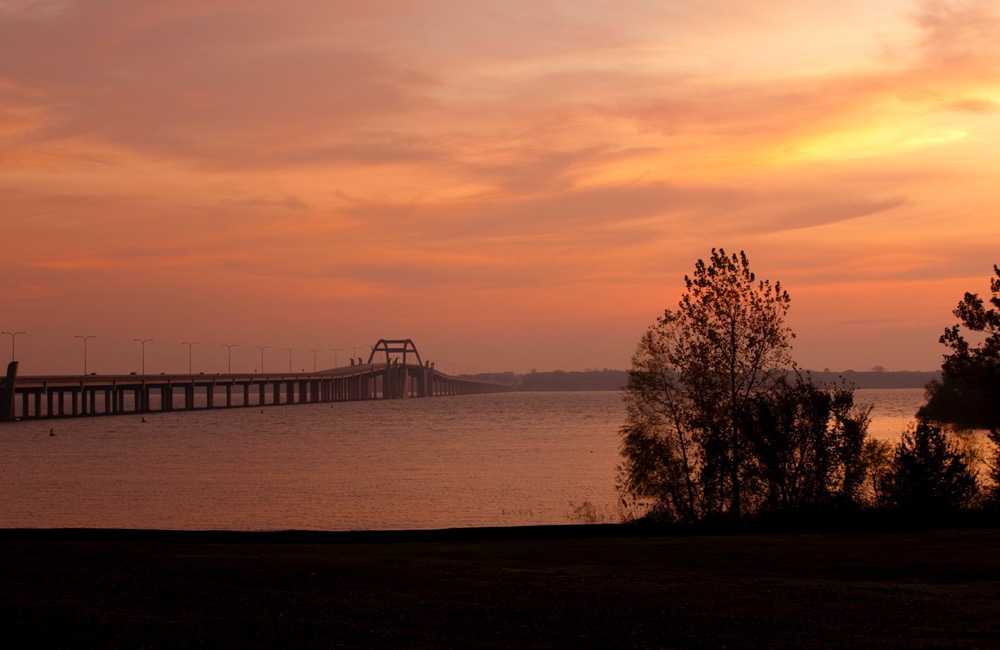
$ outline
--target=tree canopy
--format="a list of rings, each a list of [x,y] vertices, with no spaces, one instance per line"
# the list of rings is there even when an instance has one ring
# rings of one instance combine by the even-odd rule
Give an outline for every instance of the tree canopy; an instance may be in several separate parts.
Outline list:
[[[918,417],[923,420],[954,425],[965,428],[989,428],[994,438],[1000,434],[1000,267],[995,265],[991,286],[992,295],[987,304],[978,294],[967,292],[953,313],[961,322],[946,329],[939,341],[950,350],[943,360],[941,380],[932,382],[927,389],[927,403],[919,410]]]
[[[887,490],[890,504],[899,510],[924,515],[953,511],[969,507],[978,492],[977,480],[965,457],[947,437],[940,427],[921,421],[915,428],[905,432],[895,450],[892,470],[887,482]]]
[[[861,482],[838,459],[847,447],[860,449],[860,442],[830,442],[833,430],[864,436],[867,414],[857,421],[850,390],[839,396],[827,395],[800,378],[790,382],[792,330],[784,323],[791,299],[779,283],[757,280],[744,253],[729,255],[722,249],[713,249],[710,261],[697,260],[693,276],[685,276],[685,291],[675,309],[667,309],[641,338],[634,356],[626,390],[627,420],[621,431],[623,463],[620,468],[619,487],[624,496],[656,515],[676,521],[695,521],[726,515],[737,518],[744,512],[823,498],[834,483],[851,491]]]

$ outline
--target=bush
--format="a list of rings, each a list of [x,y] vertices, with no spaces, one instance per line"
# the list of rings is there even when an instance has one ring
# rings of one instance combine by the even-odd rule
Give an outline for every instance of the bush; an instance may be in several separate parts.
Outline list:
[[[978,486],[975,473],[971,470],[966,458],[948,438],[940,427],[926,422],[920,422],[916,427],[905,432],[894,453],[892,470],[886,480],[886,494],[890,505],[903,512],[921,515],[932,515],[958,511],[970,507],[978,494]]]

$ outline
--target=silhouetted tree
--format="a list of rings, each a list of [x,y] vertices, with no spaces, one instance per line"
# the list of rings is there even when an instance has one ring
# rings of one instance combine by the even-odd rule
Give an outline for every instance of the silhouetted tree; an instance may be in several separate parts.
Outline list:
[[[953,313],[961,322],[947,329],[939,340],[950,350],[943,361],[941,381],[932,381],[927,387],[927,402],[918,412],[918,418],[933,422],[951,424],[961,428],[986,428],[993,448],[990,470],[992,484],[989,499],[994,505],[1000,504],[1000,267],[994,265],[995,278],[991,278],[991,296],[988,307],[978,294],[967,292]],[[970,338],[981,340],[977,346],[969,342],[961,329],[968,330]]]
[[[858,504],[866,475],[865,447],[870,409],[855,405],[853,387],[843,385],[828,389],[817,388],[807,379],[795,374],[794,379],[781,379],[772,390],[755,396],[744,411],[743,432],[749,445],[748,484],[761,501],[759,507],[768,511],[787,511],[808,508]]]
[[[742,487],[750,465],[745,456],[744,422],[752,401],[773,391],[792,364],[789,354],[792,331],[784,324],[790,298],[778,283],[756,280],[745,254],[728,256],[723,249],[713,250],[710,262],[698,260],[693,276],[685,276],[686,289],[675,311],[668,309],[643,336],[634,355],[626,389],[627,423],[621,430],[623,462],[619,475],[619,488],[625,497],[646,505],[650,511],[673,520],[693,521],[726,513],[738,519],[743,509]]]
[[[919,422],[916,427],[905,432],[894,453],[892,469],[886,483],[886,490],[889,503],[899,510],[924,514],[931,514],[958,510],[970,506],[977,494],[978,488],[976,478],[965,458],[949,440],[940,427],[926,422]]]
[[[866,469],[866,484],[864,488],[865,494],[863,501],[867,504],[877,509],[884,509],[890,506],[887,493],[888,485],[893,468],[894,447],[890,443],[884,440],[869,439],[865,442],[862,454],[864,465]]]
[[[927,402],[918,412],[919,419],[951,424],[964,428],[983,428],[991,430],[995,442],[1000,443],[1000,342],[1000,267],[994,265],[995,277],[991,279],[991,308],[987,308],[978,294],[967,292],[953,313],[961,322],[947,329],[939,339],[950,351],[943,360],[941,381],[932,381],[927,388]],[[972,333],[972,337],[981,339],[979,346],[969,343],[962,331],[963,327]]]

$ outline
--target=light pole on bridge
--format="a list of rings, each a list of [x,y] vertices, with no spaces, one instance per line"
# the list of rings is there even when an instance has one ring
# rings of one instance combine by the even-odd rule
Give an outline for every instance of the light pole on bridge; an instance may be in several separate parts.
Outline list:
[[[351,346],[353,353],[352,359],[357,359],[357,349],[361,349],[365,346]]]
[[[292,351],[297,350],[297,348],[285,348],[283,349],[289,352],[289,373],[292,373]]]
[[[335,364],[334,366],[335,370],[338,366],[339,368],[338,359],[338,352],[342,349],[340,348],[333,348],[329,350],[336,352],[335,353]]]
[[[238,347],[238,344],[221,344],[221,347],[227,347],[227,353],[228,361],[227,370],[228,374],[232,374],[231,369],[231,351],[232,347]]]
[[[314,365],[313,372],[317,372],[317,353],[321,350],[319,349],[308,349],[313,353],[314,361]]]
[[[264,350],[269,348],[271,346],[262,346],[258,345],[253,347],[260,350],[261,356],[260,374],[264,374]]]
[[[12,362],[16,360],[15,355],[15,340],[17,335],[26,333],[24,331],[10,332],[5,331],[1,334],[6,334],[11,336],[11,360]]]
[[[196,340],[192,342],[181,342],[182,345],[187,345],[189,349],[189,375],[193,374],[192,365],[192,351],[193,345],[199,344]]]
[[[88,374],[87,373],[87,341],[92,338],[96,338],[96,335],[89,335],[85,336],[81,335],[75,335],[75,338],[79,338],[83,340],[83,345],[84,357],[83,355],[84,363],[84,375]]]
[[[144,349],[145,343],[153,341],[151,338],[147,339],[141,339],[137,338],[132,340],[136,342],[140,342],[141,346],[141,374],[145,375],[144,353]]]

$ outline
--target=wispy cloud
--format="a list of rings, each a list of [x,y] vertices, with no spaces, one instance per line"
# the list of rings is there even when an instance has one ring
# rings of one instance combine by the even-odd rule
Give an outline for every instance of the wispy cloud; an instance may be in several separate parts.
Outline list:
[[[668,303],[681,275],[713,246],[748,249],[763,276],[793,280],[824,297],[883,290],[942,303],[940,319],[948,320],[951,287],[995,262],[997,131],[1000,101],[1000,6],[993,0],[926,1],[798,0],[773,6],[745,0],[539,2],[527,5],[474,0],[247,1],[5,0],[0,8],[0,203],[22,299],[33,319],[51,318],[50,291],[93,299],[95,315],[113,284],[118,307],[133,300],[183,318],[189,300],[213,310],[262,309],[307,310],[309,295],[351,302],[359,319],[387,319],[391,304],[407,304],[413,323],[467,301],[494,319],[545,313],[543,337],[614,317],[595,308],[653,314]],[[871,298],[837,306],[803,299],[810,323],[894,320],[890,305]],[[631,350],[636,324],[630,321],[599,365],[621,366]],[[170,285],[158,306],[143,292]],[[348,319],[331,306],[324,317]],[[213,300],[225,282],[227,299]],[[935,285],[921,296],[919,281]]]

